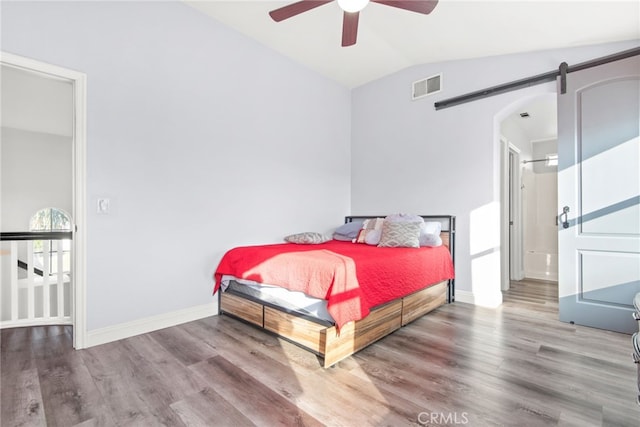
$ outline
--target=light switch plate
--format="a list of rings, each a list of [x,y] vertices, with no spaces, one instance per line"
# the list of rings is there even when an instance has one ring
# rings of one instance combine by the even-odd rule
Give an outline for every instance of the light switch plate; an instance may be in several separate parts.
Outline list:
[[[108,214],[110,209],[110,199],[106,198],[101,198],[97,199],[97,213],[100,214]]]

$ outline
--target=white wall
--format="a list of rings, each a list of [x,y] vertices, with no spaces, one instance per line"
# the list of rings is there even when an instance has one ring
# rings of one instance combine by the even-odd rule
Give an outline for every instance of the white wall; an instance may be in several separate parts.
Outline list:
[[[535,162],[527,165],[523,178],[525,185],[523,201],[526,217],[524,235],[524,248],[525,256],[524,261],[525,277],[544,280],[558,280],[558,237],[555,217],[559,212],[558,206],[557,167],[546,166],[545,162]],[[549,153],[557,153],[557,139],[541,141],[531,141],[533,159],[544,159]]]
[[[0,231],[28,231],[30,217],[41,209],[48,207],[57,207],[71,214],[72,210],[72,167],[73,89],[70,82],[56,79],[45,75],[2,65],[0,75],[2,92],[0,109],[2,128],[0,143]]]
[[[67,136],[72,136],[73,122],[73,88],[69,81],[56,79],[50,76],[2,65],[0,77],[2,91],[0,112],[3,127],[27,130],[40,133]]]
[[[637,46],[637,42],[565,49],[423,65],[407,69],[355,89],[352,93],[352,213],[381,212],[449,213],[457,216],[456,284],[458,297],[486,305],[500,303],[500,181],[499,142],[500,122],[513,111],[541,94],[555,92],[555,83],[540,85],[437,111],[432,104],[437,101],[556,69],[562,61],[567,61],[570,65]],[[411,82],[443,72],[443,92],[412,102],[409,97]]]
[[[500,123],[501,129],[500,134],[504,137],[519,150],[519,154],[521,162],[525,160],[532,160],[531,147],[531,141],[522,128],[518,126],[518,124],[514,116],[518,117],[518,113],[512,115]]]
[[[62,209],[68,213],[72,212],[72,141],[70,137],[2,127],[0,147],[1,155],[1,182],[0,214],[2,231],[29,231],[29,219],[39,210],[49,207],[56,207]]]
[[[350,95],[349,91],[178,2],[5,2],[2,6],[2,50],[86,73],[88,84],[87,179],[87,318],[89,331],[212,303],[213,272],[222,254],[233,245],[279,241],[285,234],[302,231],[325,231],[341,223],[343,216],[350,213]],[[111,214],[97,215],[95,205],[97,198],[111,199]]]

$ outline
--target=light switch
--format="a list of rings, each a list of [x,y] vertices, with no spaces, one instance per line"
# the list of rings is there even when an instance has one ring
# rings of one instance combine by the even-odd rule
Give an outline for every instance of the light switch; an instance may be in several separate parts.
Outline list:
[[[97,213],[100,214],[107,214],[109,213],[110,205],[110,199],[106,198],[100,198],[98,199],[97,200]]]

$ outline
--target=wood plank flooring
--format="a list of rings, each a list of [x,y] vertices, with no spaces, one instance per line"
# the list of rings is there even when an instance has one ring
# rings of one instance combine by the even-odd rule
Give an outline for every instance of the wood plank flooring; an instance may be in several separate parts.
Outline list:
[[[551,282],[515,281],[499,309],[485,309],[458,302],[440,308],[325,371],[313,354],[226,316],[216,316],[80,351],[72,350],[71,328],[60,326],[7,329],[1,331],[1,426],[292,426],[406,426],[415,425],[525,426],[640,426],[640,408],[636,402],[636,366],[631,362],[631,336],[557,322],[557,286]]]

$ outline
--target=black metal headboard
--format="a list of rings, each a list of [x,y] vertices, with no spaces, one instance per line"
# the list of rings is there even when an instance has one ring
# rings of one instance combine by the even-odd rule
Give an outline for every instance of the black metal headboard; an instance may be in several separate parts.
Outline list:
[[[419,215],[426,221],[435,221],[440,222],[442,226],[441,231],[443,232],[447,232],[449,237],[448,247],[451,255],[454,266],[455,266],[455,233],[456,217],[451,215]],[[345,223],[374,218],[383,218],[387,215],[356,215],[352,216],[345,216]],[[455,301],[455,279],[450,279],[448,289],[448,302],[450,303]]]

